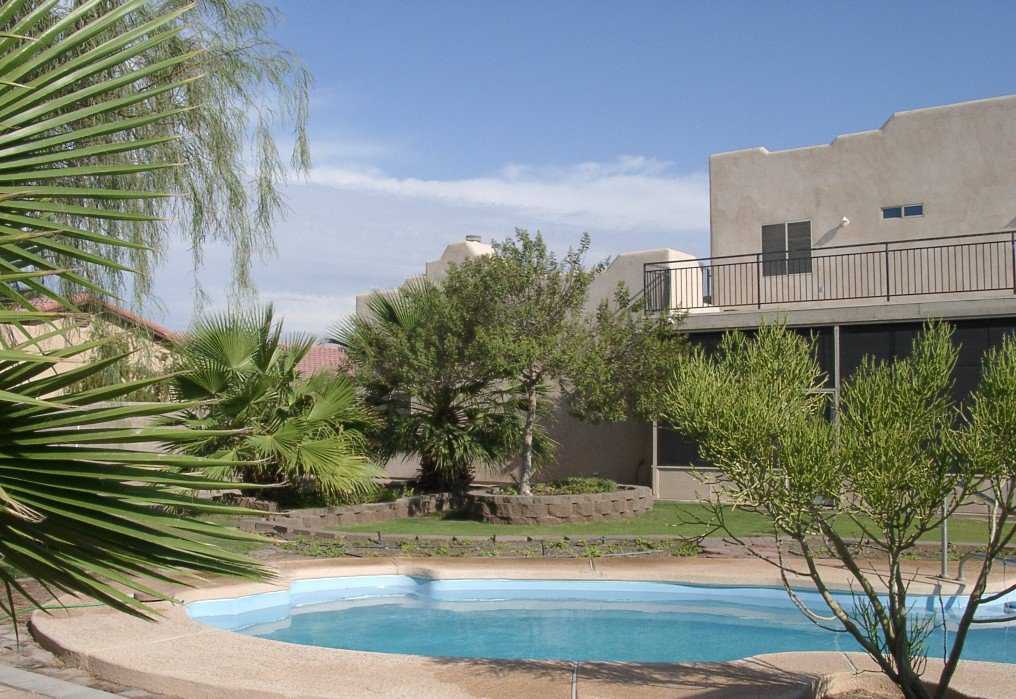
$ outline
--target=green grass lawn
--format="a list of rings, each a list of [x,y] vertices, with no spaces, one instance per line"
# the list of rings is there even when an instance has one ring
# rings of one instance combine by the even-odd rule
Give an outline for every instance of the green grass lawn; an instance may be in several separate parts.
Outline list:
[[[650,535],[697,536],[706,532],[707,528],[694,523],[695,518],[705,518],[708,514],[703,506],[691,503],[657,502],[650,512],[632,519],[586,523],[551,525],[508,525],[479,522],[443,514],[393,520],[381,523],[341,526],[340,531],[420,535],[435,534],[455,536],[535,535],[586,537],[620,535],[637,537]],[[950,522],[950,541],[954,543],[982,543],[986,538],[987,522],[975,518],[955,517]],[[763,516],[738,510],[727,510],[727,521],[735,533],[742,536],[771,534]],[[858,538],[861,531],[851,522],[845,520],[837,527],[841,534],[849,538]],[[926,541],[940,541],[940,532],[928,533]]]

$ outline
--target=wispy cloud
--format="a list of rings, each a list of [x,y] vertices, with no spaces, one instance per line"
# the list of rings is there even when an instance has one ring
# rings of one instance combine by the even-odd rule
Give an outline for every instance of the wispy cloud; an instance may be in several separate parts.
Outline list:
[[[631,231],[684,232],[705,229],[708,219],[707,176],[703,173],[676,174],[669,163],[646,157],[626,156],[610,162],[586,162],[563,167],[542,167],[510,163],[492,176],[458,179],[395,178],[379,170],[346,166],[325,166],[315,168],[310,175],[309,182],[341,190],[386,194],[397,197],[435,201],[449,205],[512,210],[553,221],[599,229]]]
[[[332,137],[328,138],[314,138],[312,145],[312,156],[315,163],[338,163],[375,162],[393,155],[398,151],[392,145],[381,141],[341,137]]]
[[[259,301],[273,304],[278,314],[285,319],[285,328],[289,331],[323,335],[340,320],[351,312],[355,304],[355,294],[343,295],[304,293],[296,291],[281,291],[267,289],[259,291]]]
[[[563,251],[585,231],[592,235],[591,261],[631,250],[672,246],[697,254],[705,253],[708,224],[707,182],[704,173],[679,173],[667,162],[645,157],[625,157],[606,162],[589,162],[553,167],[510,163],[489,176],[457,179],[398,178],[374,167],[386,146],[335,139],[322,151],[314,144],[324,166],[315,168],[309,181],[295,180],[287,186],[288,215],[275,226],[276,256],[255,263],[254,275],[262,302],[274,302],[288,329],[322,334],[353,311],[356,293],[396,286],[409,275],[422,273],[426,261],[436,259],[448,243],[474,233],[488,240],[509,237],[516,226],[542,230],[550,246]],[[185,243],[178,241],[160,267],[156,289],[167,311],[153,316],[176,328],[186,328],[191,318],[190,253]],[[221,308],[229,304],[229,252],[223,245],[209,245],[201,281],[212,297],[210,307]]]

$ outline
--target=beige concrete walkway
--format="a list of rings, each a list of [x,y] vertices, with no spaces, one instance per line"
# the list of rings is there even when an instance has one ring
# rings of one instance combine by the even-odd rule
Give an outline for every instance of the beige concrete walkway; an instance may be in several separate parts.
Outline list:
[[[117,699],[117,695],[43,675],[0,664],[0,699],[40,699],[46,697],[53,697],[61,699]]]
[[[161,604],[162,622],[145,622],[102,608],[82,608],[47,616],[37,611],[32,619],[32,632],[42,645],[102,679],[174,697],[447,697],[632,698],[811,697],[827,675],[873,667],[863,656],[828,653],[790,653],[766,655],[729,663],[669,664],[537,662],[439,658],[339,650],[289,644],[219,630],[191,620],[181,606]],[[185,601],[251,594],[287,585],[293,579],[342,575],[408,574],[445,578],[526,578],[671,580],[698,583],[773,585],[779,582],[774,568],[754,559],[714,559],[635,560],[629,559],[561,560],[429,559],[395,559],[304,561],[279,564],[280,577],[275,584],[228,585],[180,593]],[[1016,697],[1016,665],[968,662],[961,667],[953,686],[976,697]],[[932,592],[939,583],[923,576],[914,586],[913,592]],[[961,585],[945,584],[943,593],[963,592]],[[831,574],[846,582],[845,576],[830,567]]]

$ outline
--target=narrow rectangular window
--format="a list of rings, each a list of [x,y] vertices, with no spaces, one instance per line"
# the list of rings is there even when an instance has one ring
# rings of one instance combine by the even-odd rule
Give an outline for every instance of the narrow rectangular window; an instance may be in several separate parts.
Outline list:
[[[780,224],[762,225],[762,276],[769,276],[786,275],[787,269],[786,224]]]
[[[907,205],[903,207],[903,216],[908,217],[923,216],[924,212],[923,208],[923,204],[913,204],[911,205]]]
[[[887,219],[902,218],[903,214],[902,207],[898,206],[894,206],[890,207],[882,207],[882,218]]]
[[[787,223],[788,272],[791,274],[808,273],[812,272],[811,226],[810,221]]]

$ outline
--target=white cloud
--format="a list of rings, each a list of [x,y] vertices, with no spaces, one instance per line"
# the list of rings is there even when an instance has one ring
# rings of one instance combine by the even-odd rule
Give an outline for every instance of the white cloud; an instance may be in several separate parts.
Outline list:
[[[392,156],[397,152],[395,148],[389,144],[378,141],[351,138],[334,137],[330,138],[315,138],[312,143],[312,158],[315,163],[373,161]]]
[[[260,302],[274,304],[277,315],[283,319],[285,328],[289,331],[309,333],[322,336],[340,320],[353,313],[355,309],[355,294],[343,295],[304,293],[296,291],[283,291],[264,289],[259,292]]]
[[[276,317],[281,320],[287,333],[308,333],[324,339],[332,328],[355,311],[355,294],[341,294],[315,293],[304,290],[281,290],[277,288],[259,288],[254,298],[248,297],[236,298],[227,287],[218,286],[207,290],[211,301],[203,307],[203,313],[209,314],[222,312],[237,305],[244,305],[252,301],[260,305],[273,304]],[[295,276],[285,281],[298,286],[302,280]]]
[[[492,176],[448,180],[392,177],[376,169],[328,166],[316,168],[310,173],[309,182],[342,190],[385,194],[397,197],[433,201],[455,206],[506,209],[553,221],[595,229],[610,229],[622,231],[684,232],[705,229],[708,219],[707,177],[704,173],[674,174],[669,163],[638,156],[625,156],[610,162],[584,162],[565,167],[538,167],[511,163]]]
[[[458,179],[399,178],[348,162],[315,169],[310,182],[292,181],[285,190],[289,213],[275,226],[276,255],[254,263],[254,277],[262,302],[273,301],[289,330],[323,334],[353,311],[356,293],[395,286],[408,276],[421,273],[426,262],[437,258],[447,244],[468,234],[479,234],[486,240],[507,238],[517,226],[542,231],[550,246],[562,252],[585,232],[592,234],[591,262],[629,250],[670,247],[705,255],[709,219],[706,175],[676,173],[670,164],[650,158],[627,157],[608,162],[589,162],[557,167],[509,164],[487,177]],[[153,318],[179,330],[187,327],[192,316],[190,254],[187,244],[177,240],[159,268],[154,290],[165,306],[165,313],[153,312]],[[210,307],[223,308],[228,304],[230,253],[222,243],[209,245],[200,279],[211,297]]]

